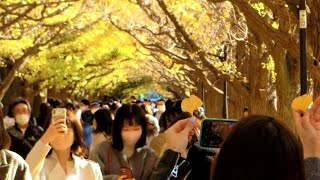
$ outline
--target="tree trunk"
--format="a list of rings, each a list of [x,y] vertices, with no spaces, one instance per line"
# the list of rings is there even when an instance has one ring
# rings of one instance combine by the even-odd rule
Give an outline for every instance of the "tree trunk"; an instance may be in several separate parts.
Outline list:
[[[286,50],[283,49],[276,46],[277,47],[274,47],[273,55],[275,64],[275,70],[277,74],[276,80],[277,98],[277,115],[289,128],[294,129],[295,127],[293,120],[292,115],[291,105],[292,101],[297,94],[297,90],[298,86],[297,85],[299,77],[299,70],[299,66],[291,63],[294,61],[287,56],[286,55]]]
[[[0,86],[0,101],[2,100],[12,83],[15,78],[16,73],[23,69],[26,63],[29,56],[34,55],[38,52],[39,48],[39,45],[36,45],[25,50],[25,52],[20,58],[16,59],[14,64],[8,73],[4,78]]]

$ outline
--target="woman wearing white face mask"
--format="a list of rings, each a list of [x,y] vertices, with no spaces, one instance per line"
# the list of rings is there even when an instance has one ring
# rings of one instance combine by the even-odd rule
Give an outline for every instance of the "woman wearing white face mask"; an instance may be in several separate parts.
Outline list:
[[[28,101],[20,98],[13,102],[12,107],[12,112],[15,119],[15,125],[12,127],[7,129],[8,132],[10,136],[12,142],[10,148],[10,150],[15,152],[17,153],[25,159],[27,155],[37,140],[39,140],[43,133],[43,129],[39,126],[30,123],[31,109],[30,105]]]
[[[147,120],[143,111],[137,104],[125,104],[118,110],[114,119],[112,141],[106,141],[99,144],[94,148],[90,155],[90,159],[98,163],[99,163],[104,179],[115,179],[119,180],[124,179],[128,179],[147,180],[150,176],[157,160],[157,157],[154,151],[145,145],[146,139]]]
[[[28,155],[26,160],[29,165],[32,176],[34,180],[55,179],[84,179],[82,180],[92,179],[99,180],[103,178],[98,164],[83,158],[86,150],[83,140],[83,130],[73,111],[69,110],[67,112],[67,120],[63,119],[57,120],[51,123],[42,137],[35,145]],[[69,107],[68,103],[67,105],[63,107]]]

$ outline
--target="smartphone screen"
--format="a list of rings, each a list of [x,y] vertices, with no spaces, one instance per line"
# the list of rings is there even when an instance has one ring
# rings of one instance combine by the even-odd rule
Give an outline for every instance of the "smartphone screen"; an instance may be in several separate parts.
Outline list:
[[[120,168],[120,175],[126,175],[126,178],[124,179],[132,179],[133,178],[132,171],[130,168]]]
[[[52,111],[52,121],[55,121],[61,119],[65,119],[66,121],[66,109],[64,108],[54,108]]]
[[[221,148],[225,139],[226,139],[231,131],[231,130],[237,121],[238,120],[226,119],[206,118],[202,120],[202,122],[200,130],[200,145],[203,147],[217,148]]]

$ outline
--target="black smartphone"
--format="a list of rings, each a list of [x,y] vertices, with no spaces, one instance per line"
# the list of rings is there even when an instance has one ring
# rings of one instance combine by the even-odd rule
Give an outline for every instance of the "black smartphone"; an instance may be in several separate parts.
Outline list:
[[[225,139],[227,138],[231,130],[238,120],[228,119],[208,118],[204,118],[201,123],[200,134],[200,145],[203,147],[217,148],[221,148]]]

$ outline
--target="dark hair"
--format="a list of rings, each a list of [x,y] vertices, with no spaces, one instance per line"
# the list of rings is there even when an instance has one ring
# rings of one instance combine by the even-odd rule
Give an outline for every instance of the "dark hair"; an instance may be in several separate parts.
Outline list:
[[[192,117],[192,115],[188,112],[182,112],[181,114],[177,115],[173,121],[172,120],[171,126],[180,120],[181,120]]]
[[[112,132],[113,122],[110,111],[106,109],[98,109],[94,114],[94,118],[96,121],[97,125],[96,130],[93,131],[96,133],[101,132],[105,132],[106,134],[111,136],[112,134]]]
[[[49,112],[51,108],[49,103],[41,103],[39,108],[40,110],[40,114],[43,115],[47,115],[48,114],[48,110]]]
[[[75,106],[71,103],[65,102],[60,105],[59,108],[66,108],[67,110],[67,125],[73,129],[74,135],[74,141],[72,145],[71,146],[71,152],[78,156],[85,156],[87,152],[87,149],[84,143],[83,136],[83,129],[81,124],[74,113],[74,110]],[[45,132],[47,130],[50,124],[51,123],[46,123],[45,127],[44,128]],[[51,113],[49,114],[50,118],[49,118],[51,121]]]
[[[239,179],[254,180],[304,180],[305,178],[303,159],[303,150],[301,142],[298,139],[288,128],[279,121],[271,117],[259,115],[243,117],[232,130],[222,147],[220,151],[214,168],[213,180]]]
[[[134,102],[137,104],[142,103],[142,101],[138,99]]]
[[[161,120],[164,128],[165,130],[170,127],[177,117],[179,115],[183,112],[181,108],[181,106],[182,100],[178,100],[177,102],[176,100],[170,108],[166,108],[165,112],[164,112]],[[169,123],[171,124],[168,124]]]
[[[46,101],[50,104],[51,107],[52,105],[52,108],[56,108],[60,106],[62,103],[63,102],[59,99],[50,98]]]
[[[90,106],[90,102],[86,99],[82,99],[81,102],[82,103],[85,105]]]
[[[140,138],[136,144],[135,147],[136,149],[144,146],[146,142],[146,138],[147,120],[143,111],[137,104],[128,104],[122,105],[118,110],[115,116],[113,127],[113,134],[112,138],[113,142],[113,148],[114,148],[120,151],[123,149],[123,142],[121,132],[125,121],[129,121],[129,125],[133,125],[135,123],[142,126],[142,133]]]
[[[11,104],[13,103],[9,104],[8,109],[7,116],[13,118],[14,118],[13,111],[13,104]]]
[[[9,135],[7,131],[5,130],[4,125],[2,112],[2,108],[0,108],[0,150],[4,149],[8,149],[10,148],[11,140]]]
[[[161,98],[156,101],[158,102],[162,101],[165,102],[165,100]]]
[[[110,107],[110,111],[113,112],[119,109],[120,107],[118,103],[113,103]]]
[[[166,102],[165,100],[165,105],[166,109],[168,109],[173,106],[174,102],[170,99],[169,98]]]
[[[75,111],[77,109],[76,105],[70,102],[63,102],[65,103],[61,104],[60,108],[61,107],[65,108],[70,111]]]
[[[15,107],[19,104],[25,104],[26,105],[28,110],[31,116],[31,109],[32,111],[30,104],[26,99],[22,98],[19,98],[15,100],[12,104],[12,115],[14,115],[14,111]]]
[[[37,125],[42,126],[40,127],[44,127],[49,121],[50,123],[49,114],[50,114],[52,110],[52,105],[51,107],[49,103],[41,103],[40,106],[40,112],[38,118],[36,119],[37,121]]]
[[[141,108],[145,114],[149,114],[147,107],[145,104],[143,104],[139,106],[141,107]]]
[[[53,103],[55,103],[55,99],[51,97],[47,99],[47,101],[50,105],[51,106],[54,108],[55,108],[55,104]]]

